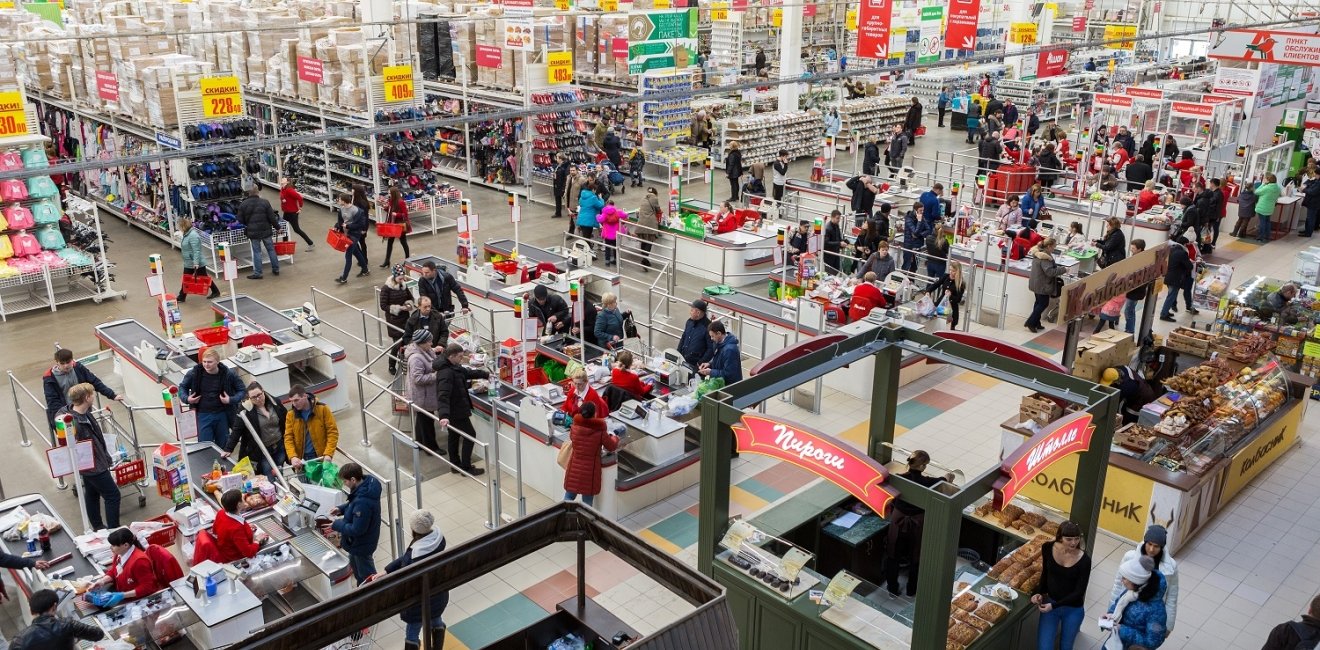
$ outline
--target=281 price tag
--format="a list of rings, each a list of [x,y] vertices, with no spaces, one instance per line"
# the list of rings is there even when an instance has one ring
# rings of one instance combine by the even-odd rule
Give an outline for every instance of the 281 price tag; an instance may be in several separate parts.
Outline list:
[[[0,92],[0,138],[28,135],[28,128],[26,117],[24,99],[22,93],[18,91]]]
[[[209,118],[217,118],[237,116],[243,114],[243,101],[239,82],[237,76],[223,76],[219,77],[203,77],[200,81],[203,109],[203,116]]]
[[[571,83],[573,75],[573,63],[572,52],[566,51],[561,52],[546,52],[547,74],[547,79],[549,84],[566,84]]]

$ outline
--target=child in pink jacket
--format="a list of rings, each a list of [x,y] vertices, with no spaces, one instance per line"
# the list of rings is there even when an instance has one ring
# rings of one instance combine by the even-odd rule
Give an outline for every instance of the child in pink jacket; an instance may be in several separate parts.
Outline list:
[[[1099,320],[1093,333],[1099,333],[1107,326],[1111,329],[1117,329],[1120,316],[1126,300],[1126,294],[1119,294],[1112,299],[1106,302],[1100,309]]]
[[[626,218],[626,214],[615,205],[612,199],[607,202],[600,215],[599,219],[602,237],[605,241],[605,262],[606,266],[617,265],[617,236],[622,228],[622,224]]]

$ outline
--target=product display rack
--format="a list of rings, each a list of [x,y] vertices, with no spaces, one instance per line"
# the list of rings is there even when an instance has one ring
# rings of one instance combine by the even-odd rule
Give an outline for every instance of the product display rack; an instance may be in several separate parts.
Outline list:
[[[362,165],[364,171],[374,166],[372,148],[367,140],[346,138],[322,143],[309,143],[287,148],[261,150],[262,169],[257,181],[273,188],[278,188],[278,177],[288,176],[306,200],[330,208],[334,206],[337,184],[331,174],[332,162]],[[372,124],[370,115],[348,112],[323,105],[310,105],[285,97],[249,92],[247,96],[248,112],[261,122],[264,133],[276,133],[281,136],[346,128],[359,128]],[[364,174],[367,186],[375,186],[370,174]]]
[[[524,119],[508,120],[487,120],[465,124],[462,133],[462,154],[458,149],[434,156],[434,169],[453,178],[530,198],[530,186],[524,180],[525,163],[520,162],[512,178],[504,168],[505,162],[510,155],[521,161],[523,151],[530,151],[535,132],[524,135]],[[518,92],[495,89],[451,81],[428,80],[421,83],[429,103],[439,108],[439,115],[451,116],[474,115],[501,110],[529,108],[529,98]],[[460,134],[455,128],[453,135]]]
[[[714,86],[737,82],[741,78],[743,58],[743,32],[741,22],[734,20],[717,20],[712,23],[710,42],[710,53],[707,66],[706,82],[708,86]]]
[[[1126,50],[1106,49],[1091,49],[1071,52],[1067,70],[1074,72],[1085,72],[1085,65],[1094,58],[1097,73],[1107,74],[1109,62],[1114,61],[1116,66],[1121,65],[1131,58],[1131,52]],[[1059,33],[1056,28],[1055,35]],[[1082,39],[1079,35],[1078,40]]]
[[[790,160],[808,156],[815,156],[820,152],[823,140],[823,127],[820,113],[813,110],[761,115],[743,118],[734,118],[716,122],[717,138],[717,150],[710,152],[714,166],[724,169],[724,155],[730,142],[737,141],[742,151],[742,165],[747,167],[757,163],[769,163],[774,160],[780,150],[788,150]]]
[[[553,190],[553,178],[556,167],[556,156],[564,153],[572,164],[586,163],[592,158],[588,148],[592,132],[576,111],[556,111],[536,114],[531,131],[532,143],[531,176],[532,182]],[[555,106],[582,102],[586,95],[581,89],[567,86],[560,86],[533,93],[532,102],[553,110]]]
[[[950,96],[967,95],[977,92],[980,80],[987,73],[991,75],[993,88],[1000,80],[1005,71],[1004,64],[984,64],[963,68],[942,68],[911,75],[911,86],[908,92],[918,97],[926,111],[930,112],[935,110],[939,93],[943,87],[948,87]]]
[[[644,97],[653,93],[693,88],[694,82],[693,69],[663,71],[653,70],[644,73],[639,80],[640,92],[644,98],[640,105],[639,125],[642,133],[643,145],[648,164],[644,169],[644,178],[661,183],[667,183],[670,175],[670,164],[677,162],[681,168],[684,182],[691,182],[701,178],[704,172],[704,158],[699,157],[699,151],[692,148],[676,149],[678,142],[690,137],[693,113],[688,99],[649,100]]]
[[[999,80],[995,87],[996,97],[1002,100],[1012,99],[1019,109],[1019,114],[1025,118],[1030,108],[1036,108],[1039,118],[1042,122],[1072,115],[1072,107],[1080,96],[1072,92],[1060,98],[1060,90],[1080,90],[1100,77],[1099,73],[1081,73],[1028,81],[1004,79]],[[1056,107],[1059,113],[1055,114]]]
[[[908,109],[911,105],[911,96],[890,95],[843,101],[839,104],[839,111],[842,121],[840,137],[836,139],[836,148],[845,149],[855,144],[859,147],[874,137],[887,141],[893,127],[903,123]]]

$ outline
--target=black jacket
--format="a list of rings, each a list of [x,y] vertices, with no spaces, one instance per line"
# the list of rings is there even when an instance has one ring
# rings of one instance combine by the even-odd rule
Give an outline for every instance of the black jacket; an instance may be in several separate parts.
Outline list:
[[[1111,265],[1126,258],[1126,243],[1125,236],[1120,229],[1113,229],[1108,231],[1100,243],[1101,257],[1105,266]]]
[[[1262,650],[1293,650],[1298,647],[1302,638],[1298,632],[1307,632],[1310,638],[1320,637],[1320,619],[1304,614],[1300,622],[1290,622],[1282,623],[1274,627],[1267,638]]]
[[[556,166],[553,186],[556,190],[557,194],[562,194],[567,185],[568,176],[571,166],[571,162],[565,161]]]
[[[1000,164],[1002,156],[1003,150],[1002,144],[996,139],[992,138],[984,138],[978,144],[978,154],[982,165],[992,171],[996,170]]]
[[[617,166],[621,164],[621,153],[622,143],[617,134],[607,132],[603,140],[602,149],[611,162]]]
[[[236,218],[244,227],[244,234],[251,240],[258,240],[272,238],[279,228],[279,217],[269,201],[259,196],[249,196],[242,201],[236,210]]]
[[[426,322],[425,327],[431,332],[433,345],[442,351],[449,339],[449,332],[447,323],[443,315],[439,310],[432,308]],[[404,342],[411,342],[411,337],[419,328],[423,327],[421,309],[414,311],[408,318],[404,327]]]
[[[236,458],[248,457],[254,461],[264,458],[260,451],[260,421],[256,405],[243,412],[257,434],[255,438],[239,416],[234,418],[231,433],[223,450],[233,452],[237,449]],[[279,424],[280,435],[277,441],[266,449],[274,463],[281,464],[287,460],[283,434],[287,417],[287,409],[280,401],[266,394],[266,408],[274,413],[276,420]]]
[[[401,284],[393,287],[388,281],[381,286],[378,301],[378,305],[386,322],[393,328],[388,333],[392,339],[401,335],[410,314],[408,311],[402,309],[396,314],[390,312],[390,307],[395,305],[402,306],[413,299],[411,291]]]
[[[880,163],[880,148],[875,141],[866,143],[863,150],[863,171],[867,170],[868,166],[873,174],[875,167]]]
[[[867,187],[867,185],[860,176],[856,176],[847,181],[845,185],[852,193],[850,206],[854,214],[859,213],[870,214],[873,209],[876,193]]]
[[[1170,244],[1171,247],[1167,269],[1164,281],[1171,291],[1178,291],[1191,277],[1193,269],[1193,264],[1185,247],[1175,242]]]
[[[528,316],[539,319],[543,327],[551,316],[557,317],[555,331],[567,332],[571,319],[571,313],[568,305],[562,297],[554,293],[550,293],[544,305],[538,304],[534,298],[527,303]]]
[[[54,430],[54,416],[59,410],[67,405],[67,395],[62,394],[58,381],[54,376],[53,370],[48,368],[43,378],[43,388],[46,404],[46,409],[49,427]],[[99,378],[81,363],[75,362],[73,368],[76,383],[90,383],[98,393],[109,399],[115,398],[115,392],[102,382]]]
[[[698,320],[687,320],[681,337],[678,343],[677,350],[683,357],[686,363],[695,368],[701,364],[709,361],[714,354],[714,345],[707,330],[711,319],[704,317]]]
[[[196,404],[191,405],[193,409],[202,412],[226,412],[232,418],[239,408],[246,389],[238,375],[233,369],[221,362],[218,368],[221,384],[220,389],[230,397],[230,403],[226,405],[219,401],[218,393],[214,396],[215,400],[211,401],[211,396],[203,394],[201,382],[206,369],[200,364],[194,366],[185,376],[179,385],[179,397],[185,404],[190,395],[195,391],[202,395],[202,400]]]
[[[913,103],[907,110],[904,122],[904,130],[914,135],[916,130],[920,126],[923,110],[920,103]]]
[[[81,415],[70,406],[61,409],[55,416],[61,417],[66,413],[72,415],[75,428],[77,441],[91,441],[93,445],[93,451],[94,465],[92,469],[79,471],[83,475],[93,475],[108,471],[113,464],[113,460],[108,449],[103,432],[90,411]]]
[[[443,419],[460,420],[470,418],[472,409],[469,391],[470,380],[489,378],[489,373],[483,370],[472,369],[451,363],[448,357],[440,356],[433,363],[433,369],[437,372],[436,381],[438,402],[436,416]]]
[[[725,165],[726,177],[732,181],[738,180],[744,171],[742,161],[742,154],[741,150],[731,150],[726,154],[725,161]]]
[[[1144,183],[1154,178],[1153,169],[1149,163],[1133,161],[1128,163],[1124,168],[1124,172],[1127,183],[1128,189],[1134,191],[1141,191],[1144,187]]]
[[[1003,110],[1004,105],[1002,101],[998,99],[991,99],[986,103],[985,115],[992,116]]]
[[[341,230],[351,237],[360,239],[366,235],[368,231],[370,222],[366,211],[356,206],[352,206],[340,210],[339,218],[337,219],[336,228]],[[348,210],[351,214],[345,220],[344,211]]]
[[[843,241],[843,237],[841,227],[833,222],[827,221],[824,227],[823,234],[823,250],[827,252],[836,253],[840,252]]]
[[[99,627],[74,620],[51,615],[42,615],[34,619],[32,624],[11,641],[9,647],[13,650],[72,650],[77,647],[76,640],[99,641],[105,637],[104,631]]]
[[[1302,203],[1303,207],[1320,207],[1320,178],[1305,181],[1302,187],[1303,197]]]
[[[418,289],[419,297],[429,297],[434,308],[446,313],[454,312],[453,297],[457,298],[460,305],[464,308],[469,308],[469,303],[465,293],[459,285],[457,280],[443,268],[437,268],[436,276],[433,280],[429,280],[424,277],[418,277]]]
[[[1223,195],[1221,191],[1207,187],[1205,190],[1197,194],[1195,201],[1199,214],[1199,223],[1203,226],[1212,224],[1218,220],[1220,215],[1223,201]]]

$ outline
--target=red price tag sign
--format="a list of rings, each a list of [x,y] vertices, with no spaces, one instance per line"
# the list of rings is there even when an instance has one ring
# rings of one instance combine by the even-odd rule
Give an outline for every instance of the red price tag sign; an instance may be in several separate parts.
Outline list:
[[[324,81],[324,62],[320,59],[308,57],[298,56],[297,61],[298,78],[309,83],[319,84]]]
[[[0,92],[0,138],[28,135],[28,127],[26,119],[24,99],[21,91]]]
[[[547,74],[548,83],[553,85],[560,84],[567,84],[572,82],[573,74],[573,63],[572,52],[565,51],[563,52],[546,52]]]
[[[502,64],[503,51],[500,47],[481,45],[475,45],[475,59],[477,66],[488,68],[500,68]]]
[[[204,77],[200,81],[203,107],[203,116],[209,118],[218,118],[240,116],[243,112],[243,102],[240,85],[236,76],[224,76],[220,77]]]
[[[387,66],[383,68],[384,82],[384,93],[386,102],[399,102],[412,100],[415,96],[413,71],[410,65],[402,66]]]
[[[95,80],[98,97],[108,102],[119,102],[119,86],[117,78],[112,72],[102,71],[99,70],[95,72]]]

